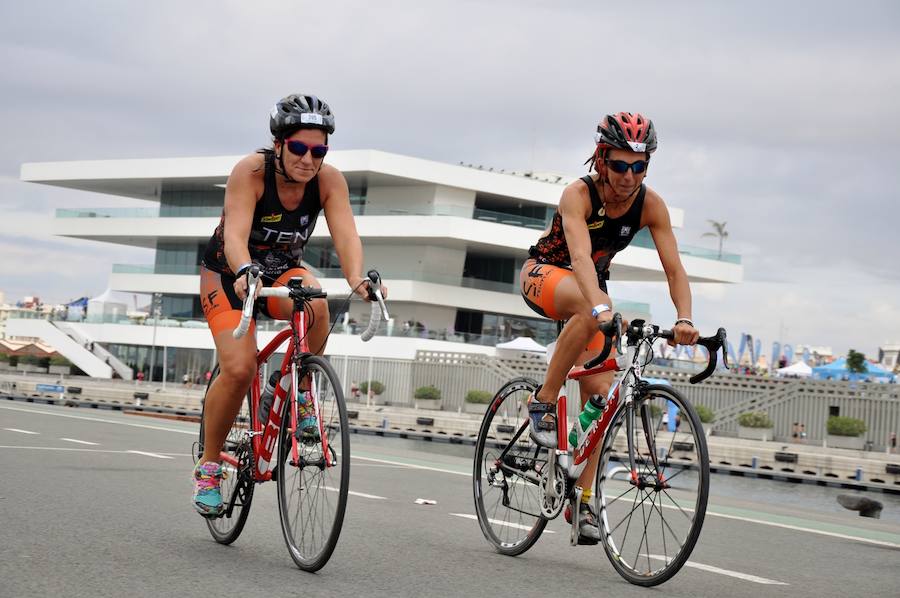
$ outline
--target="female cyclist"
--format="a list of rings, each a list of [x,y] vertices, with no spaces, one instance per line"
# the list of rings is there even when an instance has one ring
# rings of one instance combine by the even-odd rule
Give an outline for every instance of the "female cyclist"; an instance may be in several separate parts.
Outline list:
[[[536,443],[549,448],[556,448],[555,422],[549,417],[568,372],[576,361],[580,364],[597,355],[603,346],[604,338],[597,325],[611,319],[613,311],[606,284],[612,257],[628,246],[640,228],[648,227],[660,257],[677,315],[674,330],[676,344],[695,345],[699,335],[691,320],[691,294],[686,273],[681,263],[667,208],[660,196],[644,184],[651,154],[657,149],[657,136],[652,122],[639,113],[620,112],[603,118],[597,127],[594,152],[587,161],[594,172],[567,186],[549,227],[529,252],[530,256],[520,272],[521,292],[527,304],[536,312],[551,319],[566,321],[552,356],[544,383],[529,400],[530,435]],[[600,537],[595,514],[589,504],[599,451],[599,445],[577,483],[585,489],[580,510],[580,543],[596,543]],[[610,372],[580,379],[582,406],[590,395],[607,396],[615,373]]]
[[[219,453],[256,372],[257,345],[254,322],[249,333],[237,341],[231,336],[240,319],[242,303],[247,293],[247,272],[254,263],[260,266],[264,285],[284,285],[291,277],[302,276],[304,286],[320,287],[318,280],[301,266],[302,252],[315,226],[319,211],[323,211],[345,278],[354,292],[367,300],[367,286],[362,275],[363,253],[349,201],[348,185],[340,171],[322,161],[328,150],[328,136],[334,132],[334,117],[328,105],[313,95],[293,94],[278,101],[270,113],[269,123],[274,145],[249,155],[238,162],[228,179],[222,217],[208,243],[201,264],[201,303],[217,349],[220,372],[206,395],[204,451],[194,471],[193,505],[202,515],[217,516],[223,507],[219,488],[222,475]],[[325,299],[313,300],[308,337],[310,349],[322,353],[328,333],[329,313]],[[292,308],[291,299],[270,297],[258,308],[274,319],[290,319]],[[317,425],[311,412],[302,413],[299,427],[307,434],[317,434]]]

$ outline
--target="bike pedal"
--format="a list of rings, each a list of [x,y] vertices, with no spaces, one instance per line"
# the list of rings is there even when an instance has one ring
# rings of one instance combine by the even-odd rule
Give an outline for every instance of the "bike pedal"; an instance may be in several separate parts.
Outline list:
[[[598,545],[599,541],[587,537],[583,535],[579,534],[578,538],[577,545],[590,546]]]

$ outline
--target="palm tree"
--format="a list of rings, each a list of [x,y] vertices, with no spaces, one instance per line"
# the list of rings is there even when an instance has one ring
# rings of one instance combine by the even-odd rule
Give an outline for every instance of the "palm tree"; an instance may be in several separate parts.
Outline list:
[[[724,240],[728,237],[729,233],[725,230],[726,222],[719,222],[712,220],[707,220],[712,226],[715,232],[708,232],[703,234],[702,237],[718,237],[719,241],[718,258],[721,260]]]

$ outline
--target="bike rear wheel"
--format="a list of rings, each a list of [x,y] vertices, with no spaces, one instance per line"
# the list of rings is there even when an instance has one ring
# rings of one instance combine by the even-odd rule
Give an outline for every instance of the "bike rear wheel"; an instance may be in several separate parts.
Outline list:
[[[250,414],[251,410],[251,397],[249,391],[226,437],[222,451],[232,456],[237,461],[238,467],[223,460],[222,465],[225,476],[221,484],[220,491],[223,499],[224,511],[220,516],[207,518],[206,523],[211,534],[216,541],[226,545],[235,541],[241,533],[248,517],[255,486],[252,477],[252,445],[249,433],[251,426]],[[204,427],[206,404],[206,396],[203,398],[199,438],[195,455],[195,463],[204,452]],[[219,374],[219,368],[217,364],[207,386],[206,393]]]
[[[310,394],[314,393],[320,409],[320,429],[328,447],[326,460],[322,441],[311,443],[298,440],[294,433],[294,426],[297,421],[296,407],[297,403],[293,388],[286,404],[279,438],[277,478],[279,511],[284,538],[292,558],[298,567],[307,571],[316,571],[327,563],[335,548],[341,531],[349,489],[350,447],[346,407],[339,379],[328,361],[318,356],[309,356],[302,361],[300,380],[309,383]]]
[[[673,388],[663,385],[647,385],[639,391],[631,409],[625,405],[615,414],[604,437],[603,450],[597,471],[595,501],[600,520],[601,538],[606,553],[615,570],[630,583],[643,586],[654,586],[665,582],[677,573],[690,556],[702,529],[709,493],[709,464],[706,440],[700,419],[692,405]],[[632,436],[635,471],[630,471],[628,440],[628,417],[633,417]],[[662,424],[665,411],[669,413],[672,426]]]
[[[474,498],[478,522],[487,540],[502,554],[513,556],[524,553],[537,541],[548,521],[541,515],[541,497],[538,479],[542,468],[548,461],[548,451],[531,441],[528,431],[527,410],[524,406],[527,398],[539,386],[536,381],[526,378],[519,378],[510,381],[497,392],[486,411],[476,442],[473,478]]]

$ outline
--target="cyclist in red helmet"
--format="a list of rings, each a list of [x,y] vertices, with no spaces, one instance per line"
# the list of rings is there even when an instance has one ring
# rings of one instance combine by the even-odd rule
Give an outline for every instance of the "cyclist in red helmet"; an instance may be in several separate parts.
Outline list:
[[[547,405],[554,405],[569,370],[576,362],[580,364],[597,355],[605,340],[597,325],[613,318],[613,303],[607,292],[610,263],[616,253],[627,247],[640,229],[649,228],[665,272],[677,316],[673,327],[676,344],[694,345],[700,335],[691,321],[691,294],[687,276],[680,259],[667,208],[661,197],[644,184],[651,156],[657,147],[657,136],[653,123],[640,113],[621,112],[603,118],[597,127],[594,152],[587,161],[592,172],[567,186],[550,225],[530,251],[520,274],[521,292],[527,304],[536,312],[551,319],[566,321],[552,356],[544,383],[529,400],[530,435],[536,443],[549,448],[556,447],[555,423],[547,414]],[[585,489],[581,507],[580,543],[597,543],[600,537],[595,515],[589,503],[599,450],[599,444],[577,484]],[[580,379],[582,407],[590,395],[607,396],[615,374],[610,372]]]

